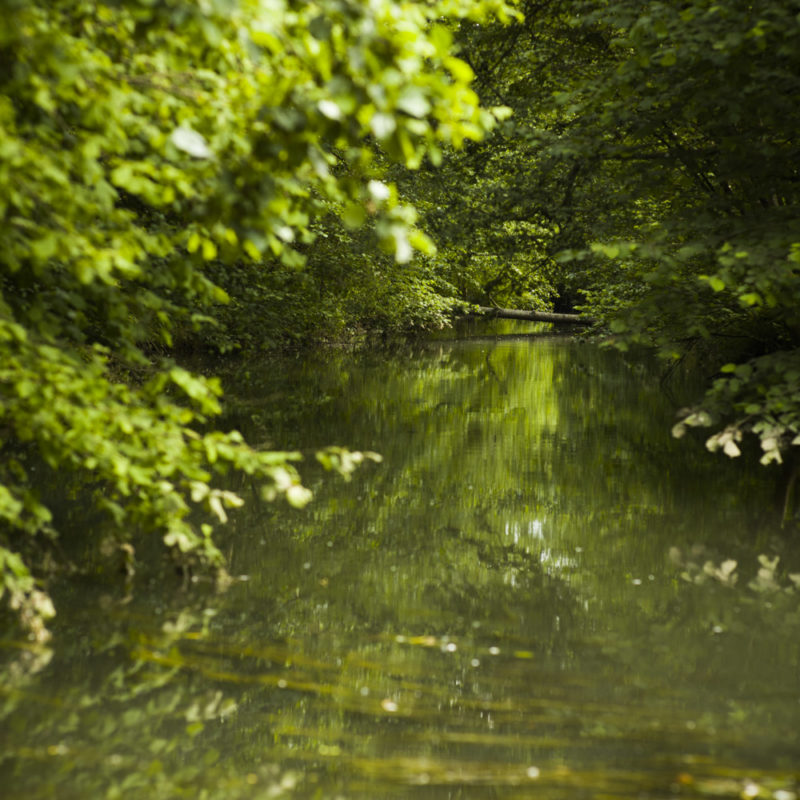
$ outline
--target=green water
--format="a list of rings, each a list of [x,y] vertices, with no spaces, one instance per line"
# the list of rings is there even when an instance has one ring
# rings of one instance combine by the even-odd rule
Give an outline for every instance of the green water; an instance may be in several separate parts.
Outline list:
[[[308,462],[303,473],[316,498],[304,511],[256,503],[254,486],[235,487],[250,501],[221,540],[236,580],[222,593],[198,576],[186,587],[169,569],[153,579],[143,566],[130,582],[101,575],[70,576],[59,582],[52,654],[37,654],[5,639],[0,717],[0,777],[4,798],[573,798],[764,797],[792,800],[800,793],[800,601],[789,574],[800,572],[798,537],[777,527],[769,474],[706,453],[701,443],[670,439],[673,408],[653,367],[572,340],[544,335],[498,336],[496,326],[466,338],[429,342],[398,353],[326,354],[297,361],[239,364],[226,379],[236,397],[228,420],[255,441],[305,451],[334,443],[382,453],[382,464],[367,464],[347,483]]]

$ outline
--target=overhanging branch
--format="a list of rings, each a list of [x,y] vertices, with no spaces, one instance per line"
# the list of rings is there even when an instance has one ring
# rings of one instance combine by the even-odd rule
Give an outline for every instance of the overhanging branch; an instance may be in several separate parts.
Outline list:
[[[511,309],[484,307],[479,306],[460,312],[464,316],[478,316],[533,321],[547,322],[561,324],[571,324],[588,325],[594,322],[592,318],[577,314],[547,312]]]

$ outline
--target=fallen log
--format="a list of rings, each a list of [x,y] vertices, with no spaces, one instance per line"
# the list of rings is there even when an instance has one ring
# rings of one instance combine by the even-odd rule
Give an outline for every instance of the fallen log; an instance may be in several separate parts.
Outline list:
[[[592,318],[577,314],[559,313],[485,307],[478,306],[464,312],[466,316],[479,316],[555,323],[568,324],[579,324],[586,325],[595,322]]]

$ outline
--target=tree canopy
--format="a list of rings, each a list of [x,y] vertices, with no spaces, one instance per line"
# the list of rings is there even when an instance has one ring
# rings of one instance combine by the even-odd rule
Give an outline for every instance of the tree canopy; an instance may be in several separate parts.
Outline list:
[[[37,580],[60,526],[57,510],[78,486],[92,488],[101,517],[87,538],[131,564],[139,537],[156,531],[177,554],[222,566],[212,533],[243,500],[225,488],[224,474],[238,470],[260,483],[264,496],[302,505],[309,498],[295,465],[301,454],[249,446],[237,431],[216,431],[222,384],[182,366],[175,355],[196,348],[226,352],[338,337],[369,329],[390,332],[444,325],[455,308],[474,303],[586,312],[611,344],[654,346],[671,365],[690,360],[708,374],[708,392],[683,411],[673,433],[709,427],[708,448],[738,457],[752,433],[761,462],[788,462],[800,441],[800,248],[797,96],[800,91],[800,0],[648,2],[629,0],[313,0],[56,0],[47,4],[0,0],[0,427],[0,587],[36,637],[53,607]],[[367,456],[331,448],[320,458],[345,473]]]

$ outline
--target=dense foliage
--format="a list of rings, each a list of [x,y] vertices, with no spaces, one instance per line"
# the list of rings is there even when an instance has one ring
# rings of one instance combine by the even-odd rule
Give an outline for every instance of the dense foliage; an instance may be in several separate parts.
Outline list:
[[[335,338],[371,329],[386,333],[444,325],[454,306],[468,302],[588,311],[617,346],[651,345],[672,365],[688,358],[708,372],[708,393],[682,415],[673,433],[711,426],[707,447],[737,457],[752,432],[761,462],[789,463],[800,437],[800,240],[795,97],[800,89],[800,2],[683,2],[503,0],[207,0],[62,0],[38,4],[0,0],[0,238],[0,391],[4,457],[0,465],[0,586],[36,636],[53,608],[30,571],[44,541],[55,541],[63,502],[88,484],[95,492],[97,542],[131,571],[139,532],[158,531],[175,553],[222,564],[211,533],[242,500],[218,478],[235,469],[254,477],[268,499],[282,495],[299,506],[309,499],[293,463],[300,455],[249,447],[238,433],[213,430],[222,387],[176,363],[175,349],[200,348],[221,352]],[[362,456],[332,449],[322,460],[347,472]]]
[[[57,0],[45,3],[2,0],[0,18],[0,424],[3,450],[0,465],[0,589],[36,637],[46,636],[42,622],[54,609],[31,573],[33,536],[55,538],[60,524],[54,510],[76,485],[94,487],[96,507],[106,514],[91,529],[111,532],[103,549],[118,553],[130,571],[138,532],[158,532],[175,552],[221,564],[211,533],[242,498],[220,488],[215,476],[238,469],[263,484],[263,494],[301,505],[309,498],[292,463],[299,455],[249,447],[238,433],[216,431],[211,421],[219,411],[220,382],[188,372],[167,355],[176,341],[194,337],[228,347],[238,342],[223,329],[214,335],[220,307],[233,294],[233,314],[247,314],[241,327],[252,331],[261,317],[247,301],[303,297],[304,279],[298,276],[313,242],[328,231],[366,226],[370,248],[380,246],[399,264],[410,261],[414,248],[433,249],[373,156],[400,160],[409,168],[491,128],[495,117],[479,108],[468,66],[451,55],[451,20],[510,14],[502,0],[409,2],[342,0],[227,0],[156,2],[149,0]],[[347,472],[360,457],[342,451],[328,451],[323,460]]]
[[[655,346],[670,363],[687,357],[709,371],[709,391],[674,429],[679,436],[689,427],[713,427],[707,447],[739,456],[745,432],[758,435],[761,463],[791,460],[792,445],[800,444],[800,175],[797,168],[798,93],[800,86],[800,3],[794,2],[603,2],[523,2],[525,20],[505,29],[462,26],[458,39],[484,102],[508,105],[515,113],[487,142],[472,145],[445,163],[448,180],[433,179],[428,214],[442,257],[458,272],[470,299],[493,300],[492,291],[531,304],[556,291],[563,306],[582,304],[624,348],[637,342]]]

